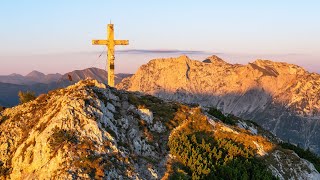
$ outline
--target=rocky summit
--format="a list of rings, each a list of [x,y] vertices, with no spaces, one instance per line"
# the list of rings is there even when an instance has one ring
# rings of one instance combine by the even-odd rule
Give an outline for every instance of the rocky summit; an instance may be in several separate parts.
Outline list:
[[[206,109],[199,106],[190,106],[174,102],[164,101],[152,96],[118,90],[108,87],[94,80],[85,80],[63,89],[58,89],[42,95],[30,102],[12,108],[8,108],[0,111],[0,179],[167,179],[214,179],[220,177],[226,177],[233,179],[240,177],[251,179],[289,179],[319,179],[319,159],[310,159],[303,150],[296,150],[294,145],[286,144],[287,149],[277,138],[253,122],[243,120],[233,116],[226,116],[218,110],[213,108]]]
[[[246,65],[234,64],[230,64],[215,56],[209,57],[203,61],[192,60],[185,56],[181,56],[177,58],[155,59],[140,67],[134,76],[123,80],[117,87],[123,89],[131,91],[138,91],[157,96],[161,98],[188,103],[197,103],[209,107],[213,106],[221,110],[225,113],[229,113],[247,119],[253,120],[285,141],[289,141],[305,148],[309,148],[320,155],[320,75],[315,73],[311,73],[296,65],[280,62],[275,62],[268,60],[257,60]]]

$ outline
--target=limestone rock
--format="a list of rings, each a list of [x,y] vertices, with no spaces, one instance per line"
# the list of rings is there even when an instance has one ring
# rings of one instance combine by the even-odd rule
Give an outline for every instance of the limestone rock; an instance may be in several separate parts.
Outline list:
[[[63,89],[52,91],[48,95],[44,95],[31,102],[4,110],[0,116],[0,161],[4,162],[4,166],[9,168],[11,173],[6,177],[12,179],[97,179],[101,178],[122,179],[148,179],[162,176],[166,169],[166,165],[133,158],[137,156],[158,160],[163,159],[167,151],[165,146],[155,148],[155,144],[164,144],[166,140],[159,140],[151,143],[145,136],[143,131],[139,128],[139,124],[141,111],[151,127],[159,125],[153,123],[153,116],[150,110],[140,110],[127,102],[120,101],[120,95],[124,100],[128,93],[118,91],[94,80],[85,80]],[[129,106],[132,111],[127,111]],[[158,127],[158,131],[163,130]]]

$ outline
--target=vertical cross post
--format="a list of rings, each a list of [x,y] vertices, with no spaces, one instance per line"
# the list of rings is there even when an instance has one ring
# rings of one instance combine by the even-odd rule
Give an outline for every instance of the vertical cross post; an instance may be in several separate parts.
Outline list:
[[[115,49],[115,45],[128,45],[130,41],[126,40],[114,40],[114,31],[113,24],[108,24],[107,29],[107,40],[92,40],[92,44],[95,45],[106,45],[107,51],[107,65],[106,69],[108,73],[108,85],[112,87],[114,87],[114,74],[115,64],[114,66],[115,57],[114,53]]]

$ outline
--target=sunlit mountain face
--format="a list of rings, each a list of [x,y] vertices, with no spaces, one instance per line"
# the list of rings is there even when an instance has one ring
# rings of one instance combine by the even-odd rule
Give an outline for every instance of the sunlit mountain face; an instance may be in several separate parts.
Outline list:
[[[216,56],[207,57],[204,61],[191,60],[188,56],[181,56],[176,58],[155,59],[144,65],[131,77],[124,80],[116,87],[131,91],[138,91],[157,96],[161,98],[188,103],[197,103],[203,106],[213,106],[221,110],[225,113],[231,113],[246,119],[252,119],[266,129],[286,141],[294,142],[302,147],[311,149],[315,152],[319,153],[319,143],[320,107],[319,93],[320,89],[320,75],[315,73],[311,73],[299,66],[287,63],[275,62],[268,60],[257,60],[246,65],[234,64],[228,63]]]

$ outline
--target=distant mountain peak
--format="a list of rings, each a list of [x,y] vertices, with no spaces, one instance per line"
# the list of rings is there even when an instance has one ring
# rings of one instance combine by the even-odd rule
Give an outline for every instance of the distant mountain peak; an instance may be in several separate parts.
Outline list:
[[[13,73],[8,76],[17,76],[21,77],[22,75],[15,73]]]
[[[284,62],[279,62],[268,60],[260,59],[258,59],[253,62],[251,63],[262,67],[269,66],[288,66],[292,65]]]
[[[52,74],[47,74],[49,75],[62,76],[62,74],[58,73],[50,73]]]
[[[205,63],[220,64],[228,64],[228,63],[224,61],[224,60],[219,57],[215,55],[211,55],[213,56],[208,57],[203,61],[201,61]]]
[[[182,55],[178,57],[177,60],[180,60],[185,61],[192,60],[186,55]]]
[[[35,70],[26,75],[26,77],[40,77],[45,76],[45,74],[41,72]]]
[[[252,66],[253,65],[255,65],[266,70],[270,71],[270,70],[275,72],[275,71],[280,74],[302,74],[306,73],[306,70],[303,68],[297,65],[291,64],[284,62],[277,62],[269,60],[258,59],[251,63],[248,64]]]

